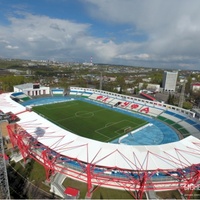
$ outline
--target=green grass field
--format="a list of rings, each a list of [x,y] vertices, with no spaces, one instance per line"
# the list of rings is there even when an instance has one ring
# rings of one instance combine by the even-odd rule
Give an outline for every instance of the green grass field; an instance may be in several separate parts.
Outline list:
[[[62,103],[51,104],[47,105],[33,107],[33,111],[38,113],[50,121],[69,131],[81,136],[92,139],[104,142],[109,142],[121,136],[148,123],[143,120],[127,115],[108,109],[95,105],[81,101],[76,100]]]

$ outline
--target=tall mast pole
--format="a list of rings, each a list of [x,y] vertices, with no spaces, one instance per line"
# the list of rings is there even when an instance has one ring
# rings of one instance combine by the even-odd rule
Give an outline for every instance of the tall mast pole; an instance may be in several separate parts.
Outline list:
[[[1,119],[0,122],[0,199],[10,199],[10,193],[8,180],[6,164],[5,159],[4,147],[3,142],[2,129],[2,125],[3,121]]]

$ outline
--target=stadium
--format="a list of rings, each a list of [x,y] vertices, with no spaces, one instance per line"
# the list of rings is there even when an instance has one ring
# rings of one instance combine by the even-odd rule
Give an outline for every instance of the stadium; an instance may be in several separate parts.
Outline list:
[[[20,156],[12,158],[17,162],[22,159],[25,161],[30,158],[35,160],[44,166],[47,180],[51,181],[51,191],[61,197],[65,197],[62,186],[63,179],[67,176],[87,184],[87,198],[91,198],[94,191],[101,187],[120,189],[129,191],[132,196],[137,199],[142,199],[145,192],[152,191],[157,191],[180,190],[182,193],[187,192],[189,197],[195,189],[199,187],[200,171],[200,139],[199,141],[200,122],[195,117],[195,113],[181,108],[154,101],[147,100],[91,88],[70,87],[66,96],[49,99],[27,99],[27,96],[21,92],[9,93],[4,93],[0,94],[0,107],[2,119],[9,120],[8,131],[10,140],[13,146],[19,149]],[[140,142],[137,142],[137,132],[147,129],[146,135],[139,135]],[[63,90],[55,91],[57,97],[58,93],[63,95]],[[151,129],[155,127],[160,130]],[[54,96],[53,90],[51,95]]]

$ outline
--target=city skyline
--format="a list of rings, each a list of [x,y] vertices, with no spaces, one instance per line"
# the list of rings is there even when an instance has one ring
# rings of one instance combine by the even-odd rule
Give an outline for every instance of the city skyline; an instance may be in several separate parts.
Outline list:
[[[42,0],[38,1],[30,0],[14,0],[10,1],[2,0],[0,3],[0,58],[36,59],[37,60],[51,60],[75,62],[90,62],[91,55],[94,63],[106,63],[110,64],[165,68],[198,70],[200,62],[198,56],[200,49],[198,44],[200,29],[199,23],[200,15],[198,9],[200,2],[196,0],[191,1],[183,0],[181,2],[177,0],[171,0],[167,1],[161,0],[142,1],[136,0],[103,0],[99,1],[91,0]]]

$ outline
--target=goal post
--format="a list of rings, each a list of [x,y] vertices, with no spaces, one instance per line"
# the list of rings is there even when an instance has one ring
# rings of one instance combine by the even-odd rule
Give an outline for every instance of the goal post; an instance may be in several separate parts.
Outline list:
[[[129,126],[124,128],[124,133],[129,133],[133,128]]]

